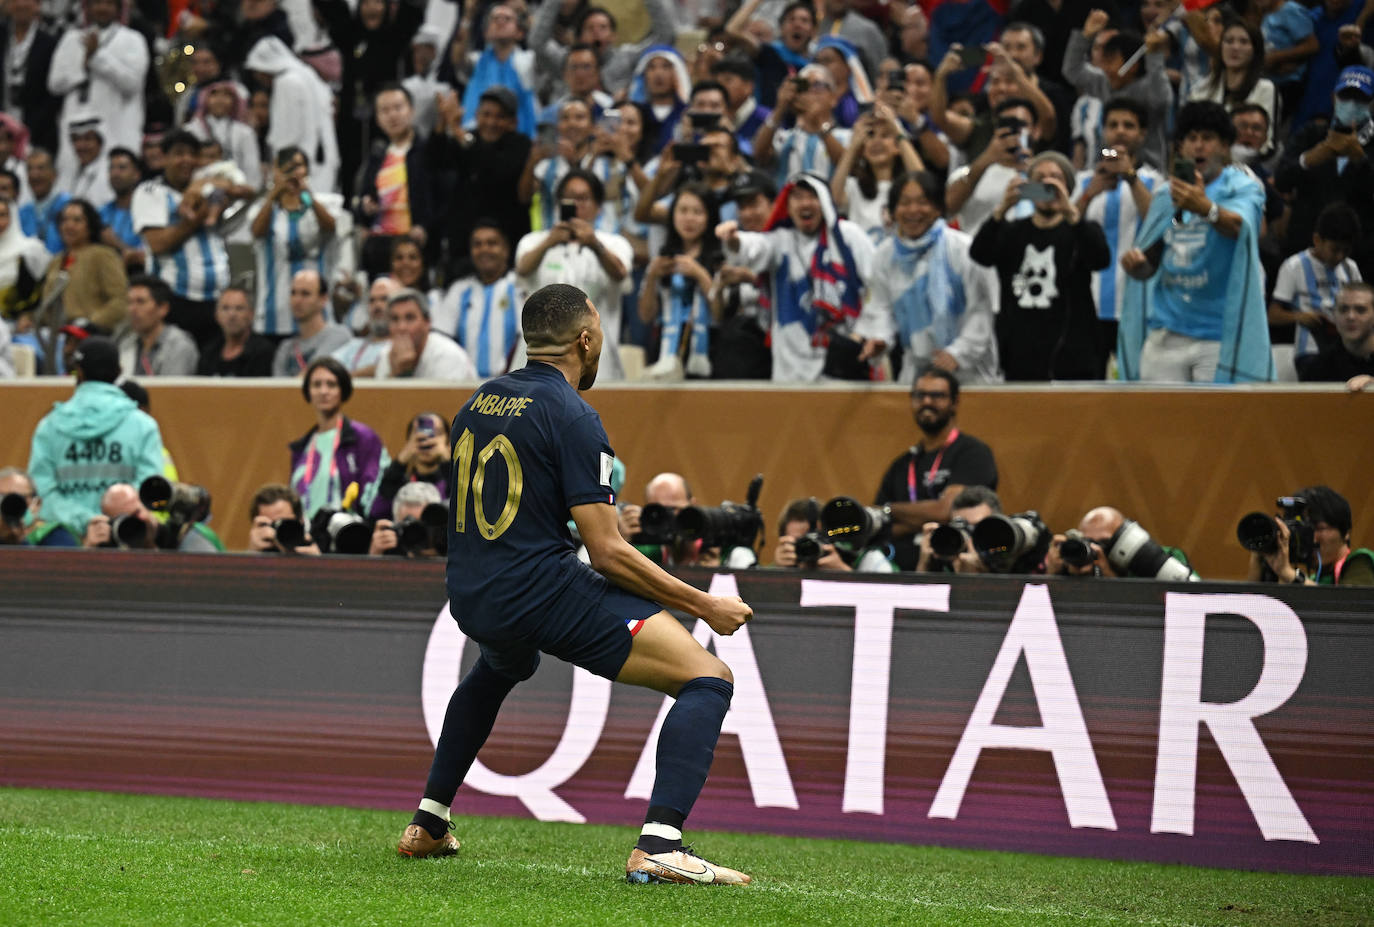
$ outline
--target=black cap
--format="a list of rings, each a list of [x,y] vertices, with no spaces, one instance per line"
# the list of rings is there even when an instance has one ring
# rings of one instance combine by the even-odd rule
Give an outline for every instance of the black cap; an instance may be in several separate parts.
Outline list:
[[[119,354],[114,342],[108,338],[100,336],[93,336],[83,339],[72,355],[72,368],[81,370],[84,380],[110,383],[114,383],[120,374]]]
[[[501,106],[509,116],[518,116],[519,104],[516,94],[509,88],[502,85],[495,85],[484,91],[479,98],[479,102],[489,100]]]
[[[759,170],[750,170],[736,175],[732,181],[730,192],[730,198],[735,201],[750,199],[759,195],[763,195],[771,200],[777,196],[777,188],[771,176],[766,172]]]

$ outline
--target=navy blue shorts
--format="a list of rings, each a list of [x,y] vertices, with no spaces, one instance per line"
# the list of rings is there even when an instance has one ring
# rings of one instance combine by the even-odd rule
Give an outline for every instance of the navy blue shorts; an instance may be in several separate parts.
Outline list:
[[[542,615],[527,624],[534,629],[516,638],[486,639],[478,635],[468,634],[477,642],[486,661],[495,671],[518,681],[529,679],[537,668],[541,651],[611,680],[616,678],[629,656],[634,636],[646,619],[662,610],[662,606],[602,581],[594,574],[596,580],[579,578],[559,595],[557,615]]]

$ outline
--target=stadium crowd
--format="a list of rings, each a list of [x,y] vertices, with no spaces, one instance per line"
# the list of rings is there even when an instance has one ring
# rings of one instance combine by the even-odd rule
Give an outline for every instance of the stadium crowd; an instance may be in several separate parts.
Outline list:
[[[373,431],[341,414],[356,381],[399,376],[475,383],[524,363],[519,311],[526,294],[552,281],[579,285],[603,313],[607,336],[601,379],[893,380],[917,386],[917,371],[940,370],[966,384],[1057,380],[1244,383],[1304,379],[1374,385],[1374,237],[1361,229],[1374,204],[1373,0],[1093,3],[1065,0],[904,2],[647,0],[648,36],[627,42],[612,11],[578,0],[449,3],[445,0],[148,0],[6,0],[0,51],[0,375],[78,372],[81,383],[62,424],[51,415],[35,436],[28,497],[44,497],[57,540],[105,543],[113,521],[145,504],[127,490],[170,463],[120,382],[165,375],[297,377],[318,421],[292,448],[289,472],[254,505],[255,545],[272,548],[272,515],[354,509],[371,522],[367,551],[386,551],[434,499],[414,486],[446,487],[448,423],[437,413],[416,415],[394,460]],[[62,511],[57,471],[91,464],[114,424],[134,430],[118,442],[130,472]],[[951,518],[949,498],[929,512],[892,512],[899,537]],[[433,535],[413,530],[406,550],[434,550]],[[176,544],[216,544],[200,530],[181,534]],[[884,559],[915,567],[915,549]]]

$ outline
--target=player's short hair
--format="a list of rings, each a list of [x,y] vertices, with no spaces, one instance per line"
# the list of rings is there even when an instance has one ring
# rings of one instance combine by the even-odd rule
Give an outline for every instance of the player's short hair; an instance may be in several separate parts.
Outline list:
[[[964,487],[954,498],[951,502],[951,509],[965,509],[972,508],[981,504],[987,504],[996,514],[1003,511],[1000,499],[995,491],[985,486],[972,485]]]
[[[587,294],[579,288],[566,284],[551,284],[532,293],[523,305],[521,321],[524,339],[530,349],[567,345],[577,334],[583,322],[590,314]]]
[[[300,497],[293,489],[284,484],[272,483],[263,486],[255,493],[251,501],[249,514],[250,520],[255,519],[262,508],[272,505],[280,501],[286,501],[290,503],[295,518],[299,520],[303,519],[303,509]]]

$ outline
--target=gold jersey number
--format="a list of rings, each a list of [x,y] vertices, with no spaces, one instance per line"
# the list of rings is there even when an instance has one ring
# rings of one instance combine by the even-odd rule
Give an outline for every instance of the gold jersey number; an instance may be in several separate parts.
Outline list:
[[[504,434],[498,434],[477,454],[474,468],[475,437],[470,430],[465,429],[453,451],[454,475],[458,482],[455,498],[455,525],[457,533],[464,533],[466,529],[468,494],[472,493],[472,515],[481,537],[493,541],[508,530],[517,515],[523,489],[523,471],[514,446]],[[508,491],[503,507],[495,521],[489,521],[484,510],[482,500],[487,466],[498,453],[503,458],[508,472]]]

